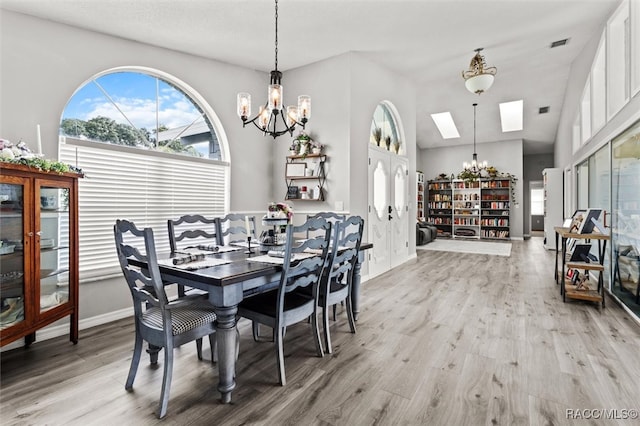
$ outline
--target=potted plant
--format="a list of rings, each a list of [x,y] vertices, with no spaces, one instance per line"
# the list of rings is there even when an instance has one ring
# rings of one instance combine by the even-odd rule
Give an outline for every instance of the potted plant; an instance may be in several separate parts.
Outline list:
[[[393,143],[393,147],[396,154],[399,154],[400,150],[401,143],[400,140],[395,140]]]
[[[385,139],[385,143],[387,150],[390,150],[391,142],[391,136],[386,136]]]
[[[313,140],[310,142],[312,151],[313,154],[317,155],[321,154],[321,153],[323,146],[322,144],[314,140]]]
[[[291,156],[294,156],[298,154],[298,149],[299,147],[295,140],[294,140],[290,146],[289,148],[289,152]]]
[[[309,153],[311,144],[313,140],[309,135],[302,131],[294,138],[294,143],[298,146],[297,153],[299,155],[305,156]]]
[[[382,140],[382,129],[378,127],[377,127],[373,130],[372,134],[377,146],[380,146],[381,138]]]

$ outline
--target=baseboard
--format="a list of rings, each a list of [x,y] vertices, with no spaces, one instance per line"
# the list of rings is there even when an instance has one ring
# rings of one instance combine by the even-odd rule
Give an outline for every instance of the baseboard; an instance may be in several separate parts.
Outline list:
[[[79,321],[79,330],[83,330],[108,323],[125,318],[133,316],[133,308],[126,308],[120,310],[84,319]],[[50,339],[69,334],[69,324],[69,323],[46,327],[36,332],[37,339],[36,342]],[[1,348],[0,352],[18,348],[24,346],[23,338],[11,343]]]

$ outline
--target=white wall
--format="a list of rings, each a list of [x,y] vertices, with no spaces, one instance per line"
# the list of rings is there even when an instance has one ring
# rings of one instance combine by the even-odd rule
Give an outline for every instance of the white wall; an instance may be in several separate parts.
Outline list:
[[[515,197],[518,207],[512,202],[510,218],[511,224],[510,228],[511,238],[523,238],[524,209],[522,208],[524,187],[523,162],[523,143],[521,139],[506,141],[477,144],[478,159],[482,161],[487,160],[489,164],[501,172],[507,172],[513,175],[518,179],[515,189]],[[448,147],[442,147],[420,150],[420,159],[425,175],[425,180],[435,179],[439,174],[456,175],[462,171],[462,163],[471,161],[473,150],[473,145],[460,145]]]

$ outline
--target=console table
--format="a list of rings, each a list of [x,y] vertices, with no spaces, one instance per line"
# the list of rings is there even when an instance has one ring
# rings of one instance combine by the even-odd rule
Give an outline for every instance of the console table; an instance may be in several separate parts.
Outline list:
[[[554,227],[555,235],[555,255],[556,253],[554,276],[557,284],[560,283],[560,292],[563,298],[563,302],[566,302],[566,298],[584,300],[596,302],[600,302],[603,308],[605,306],[603,273],[604,271],[604,258],[606,251],[606,244],[611,236],[599,233],[591,233],[585,234],[570,232],[569,228],[559,227]],[[598,243],[598,258],[597,262],[590,263],[581,261],[575,261],[567,260],[567,240],[571,238],[584,240],[588,242],[595,239]],[[596,290],[579,290],[571,282],[567,283],[566,273],[568,269],[576,269],[586,271],[598,271],[598,284]],[[559,268],[559,256],[561,259],[561,268]]]

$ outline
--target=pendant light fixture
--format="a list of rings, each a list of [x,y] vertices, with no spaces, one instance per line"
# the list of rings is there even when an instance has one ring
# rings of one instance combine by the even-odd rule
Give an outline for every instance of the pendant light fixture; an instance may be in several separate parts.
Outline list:
[[[497,67],[487,67],[484,58],[480,53],[484,48],[475,49],[476,55],[471,59],[469,70],[461,72],[465,82],[465,87],[471,92],[480,95],[492,86],[497,71]]]
[[[487,168],[487,161],[478,162],[476,150],[476,111],[477,103],[473,103],[474,110],[473,133],[473,154],[471,163],[464,162],[463,167],[464,169],[473,173],[479,175],[482,170]]]
[[[237,94],[237,113],[243,123],[243,127],[250,123],[254,124],[265,135],[275,138],[287,133],[292,135],[296,125],[301,126],[303,130],[311,114],[311,96],[304,95],[298,96],[298,106],[283,106],[283,99],[282,73],[278,69],[278,0],[275,0],[275,67],[270,73],[270,83],[268,87],[268,97],[265,105],[261,105],[257,115],[251,119],[247,118],[251,115],[251,94],[243,92]]]

